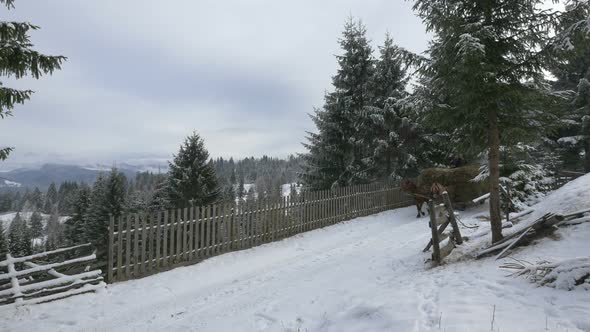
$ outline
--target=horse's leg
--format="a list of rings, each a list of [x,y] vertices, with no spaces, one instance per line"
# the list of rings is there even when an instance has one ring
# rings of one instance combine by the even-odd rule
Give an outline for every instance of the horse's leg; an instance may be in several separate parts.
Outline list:
[[[417,212],[418,210],[417,218],[420,218],[421,217],[421,213],[422,203],[417,201],[416,204]]]

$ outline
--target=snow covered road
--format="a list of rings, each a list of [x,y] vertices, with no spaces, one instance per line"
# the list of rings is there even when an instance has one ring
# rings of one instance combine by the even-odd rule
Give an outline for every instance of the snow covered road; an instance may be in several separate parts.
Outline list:
[[[553,331],[590,331],[590,293],[537,288],[523,280],[504,277],[506,273],[498,269],[499,263],[490,259],[452,264],[431,270],[423,262],[430,255],[420,252],[428,240],[429,230],[425,218],[416,220],[414,208],[406,208],[358,219],[296,236],[282,241],[239,252],[222,255],[193,266],[180,268],[143,279],[115,284],[99,294],[83,295],[51,303],[19,308],[0,308],[0,329],[8,331],[69,330],[127,331],[131,330],[210,331],[490,331],[494,305],[496,306],[494,330],[509,331],[539,331],[545,329],[545,323]],[[576,244],[569,249],[561,242],[546,240],[540,245],[523,249],[518,254],[535,262],[536,258],[570,257],[581,250],[590,251],[590,227],[588,223],[560,231],[560,235]]]

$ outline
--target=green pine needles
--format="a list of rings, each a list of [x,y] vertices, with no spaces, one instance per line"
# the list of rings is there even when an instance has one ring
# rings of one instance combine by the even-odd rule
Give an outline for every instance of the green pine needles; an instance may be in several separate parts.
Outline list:
[[[57,70],[61,69],[61,63],[67,59],[63,56],[48,56],[35,51],[29,37],[30,31],[39,29],[39,27],[26,22],[18,22],[0,21],[0,76],[7,78],[13,78],[18,79],[28,75],[38,80],[43,74],[50,74]],[[22,104],[29,99],[34,91],[28,90],[18,90],[7,87],[0,81],[0,119],[7,117],[12,115],[12,111],[17,104]],[[0,146],[0,160],[5,160],[13,149],[12,147],[4,147]],[[0,0],[8,9],[14,8],[14,0]]]

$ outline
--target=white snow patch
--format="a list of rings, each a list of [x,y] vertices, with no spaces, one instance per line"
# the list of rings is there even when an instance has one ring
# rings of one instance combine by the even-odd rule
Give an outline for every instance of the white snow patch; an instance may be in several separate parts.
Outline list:
[[[298,185],[297,183],[291,183],[289,184],[283,184],[281,187],[282,196],[285,197],[287,197],[291,195],[291,187],[292,185],[295,186],[296,193],[299,194],[300,194],[302,189],[302,185]]]

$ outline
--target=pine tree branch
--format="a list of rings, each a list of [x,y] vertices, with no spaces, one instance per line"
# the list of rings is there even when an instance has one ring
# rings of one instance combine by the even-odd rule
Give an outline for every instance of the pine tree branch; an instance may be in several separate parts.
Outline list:
[[[30,90],[18,90],[4,87],[0,87],[0,119],[3,119],[4,117],[12,115],[11,110],[15,104],[23,104],[26,100],[30,99],[30,95],[34,92]]]
[[[7,159],[9,154],[13,151],[13,148],[10,147],[0,148],[0,161],[6,160]]]

